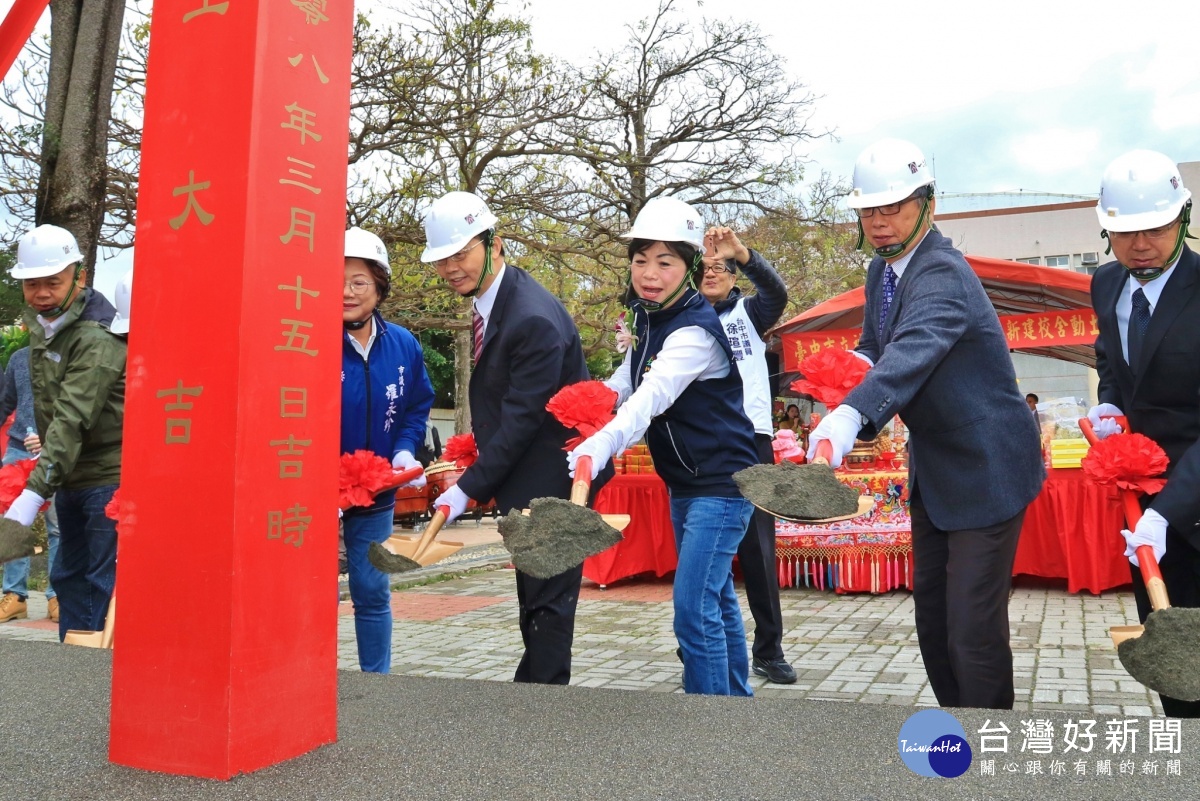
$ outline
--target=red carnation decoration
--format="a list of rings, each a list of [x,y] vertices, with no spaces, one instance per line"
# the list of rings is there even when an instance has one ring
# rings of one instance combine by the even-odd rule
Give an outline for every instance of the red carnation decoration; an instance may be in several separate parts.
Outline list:
[[[616,392],[599,380],[585,380],[567,386],[558,391],[547,404],[546,408],[564,427],[576,429],[580,435],[567,441],[565,450],[572,450],[585,439],[593,435],[614,418],[614,409],[618,396]]]
[[[126,527],[136,522],[136,508],[134,502],[125,500],[120,497],[120,488],[118,488],[110,501],[105,507],[105,515],[116,521],[119,533],[126,533]]]
[[[370,451],[358,450],[354,452],[342,454],[339,469],[339,505],[343,508],[354,506],[369,506],[373,501],[375,494],[388,485],[393,475],[392,467],[389,461]]]
[[[24,459],[0,468],[0,514],[6,512],[19,495],[24,491],[29,477],[36,465],[36,459]]]
[[[1084,458],[1081,465],[1084,472],[1091,481],[1103,485],[1114,485],[1121,489],[1153,494],[1161,491],[1166,482],[1165,478],[1157,477],[1167,470],[1169,459],[1160,446],[1148,437],[1134,432],[1110,436],[1095,443]]]
[[[846,350],[827,348],[806,357],[799,365],[799,371],[804,377],[790,384],[792,390],[811,397],[831,408],[839,405],[850,391],[859,385],[869,370],[867,363]]]
[[[105,516],[116,521],[120,519],[121,502],[120,497],[120,489],[119,486],[106,506],[104,510]]]
[[[473,433],[455,434],[448,438],[445,444],[441,458],[443,461],[452,462],[459,468],[466,468],[473,464],[478,456],[478,451]]]

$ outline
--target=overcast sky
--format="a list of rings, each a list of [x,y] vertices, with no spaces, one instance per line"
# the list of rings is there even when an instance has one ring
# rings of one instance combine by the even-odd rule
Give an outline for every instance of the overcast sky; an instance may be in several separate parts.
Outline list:
[[[1184,0],[1037,0],[977,3],[960,0],[848,0],[677,0],[677,7],[686,14],[752,22],[767,32],[790,73],[818,96],[814,126],[836,130],[838,139],[814,143],[809,152],[813,174],[824,168],[837,177],[849,177],[857,153],[879,137],[894,136],[913,140],[934,162],[940,190],[955,193],[1019,190],[1094,196],[1105,164],[1135,146],[1160,150],[1177,161],[1200,161],[1200,74],[1192,41],[1200,13]],[[515,0],[509,8],[531,18],[536,48],[572,60],[619,46],[629,33],[623,28],[651,11],[655,0],[606,0],[586,4],[570,0]],[[0,13],[6,13],[13,0],[0,0]]]
[[[839,140],[818,143],[809,150],[815,167],[848,178],[857,154],[874,140],[891,136],[910,139],[934,160],[940,189],[951,193],[1017,190],[1096,195],[1103,166],[1122,152],[1138,147],[1161,150],[1177,161],[1200,160],[1200,72],[1192,39],[1200,13],[1186,1],[1008,0],[988,4],[958,0],[848,0],[677,0],[676,7],[689,14],[755,23],[770,36],[773,49],[785,59],[789,72],[819,96],[814,124],[836,130]],[[527,0],[536,46],[568,59],[616,47],[629,35],[623,26],[645,15],[654,0],[606,0],[597,3]]]

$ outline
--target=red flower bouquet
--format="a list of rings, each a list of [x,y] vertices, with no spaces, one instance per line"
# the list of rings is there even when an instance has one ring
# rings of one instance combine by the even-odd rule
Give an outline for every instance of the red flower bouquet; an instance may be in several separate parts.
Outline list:
[[[599,380],[586,380],[569,385],[558,391],[547,404],[546,408],[564,427],[576,429],[580,435],[567,441],[565,450],[571,450],[584,440],[597,432],[614,417],[614,408],[618,397],[616,392]]]
[[[1084,473],[1093,482],[1103,485],[1112,485],[1124,490],[1130,490],[1151,494],[1160,492],[1167,479],[1159,477],[1168,467],[1168,457],[1159,445],[1144,435],[1133,433],[1112,435],[1093,444],[1081,464]]]
[[[36,465],[36,459],[24,459],[0,468],[0,514],[6,512],[19,495],[24,491],[29,477]]]
[[[474,437],[472,433],[455,434],[447,439],[442,453],[441,460],[454,463],[458,468],[466,468],[473,464],[478,456],[478,451]]]
[[[342,454],[339,467],[339,505],[343,508],[354,506],[369,506],[373,501],[375,494],[388,485],[393,475],[392,465],[386,459],[368,450],[358,450],[354,452]]]
[[[799,371],[804,377],[790,384],[792,390],[811,397],[831,408],[841,403],[849,392],[861,383],[869,369],[869,364],[845,350],[828,348],[803,358],[799,366]]]
[[[125,533],[126,527],[136,522],[136,509],[135,504],[122,498],[120,488],[118,488],[104,510],[106,516],[116,521],[119,533]]]

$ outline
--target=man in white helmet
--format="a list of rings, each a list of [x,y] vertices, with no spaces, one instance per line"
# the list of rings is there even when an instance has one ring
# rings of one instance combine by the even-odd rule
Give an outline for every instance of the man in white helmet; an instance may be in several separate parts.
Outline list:
[[[1037,496],[1045,477],[1036,425],[1018,388],[1007,344],[992,304],[964,257],[934,228],[934,179],[920,150],[910,143],[889,138],[867,148],[856,162],[849,206],[857,212],[862,238],[876,254],[868,270],[862,335],[855,354],[873,364],[864,381],[810,433],[810,460],[819,441],[829,440],[836,464],[852,450],[856,438],[871,439],[898,413],[909,429],[909,488],[915,570],[913,595],[919,645],[932,688],[941,706],[1012,708],[1014,693],[1007,607],[1015,551],[1026,507]]]
[[[468,192],[451,192],[433,202],[423,220],[427,246],[421,256],[459,296],[473,299],[474,366],[469,387],[469,400],[478,458],[437,501],[450,507],[450,521],[461,515],[471,499],[484,503],[494,498],[501,513],[527,508],[534,497],[569,498],[571,481],[564,462],[564,445],[574,432],[563,427],[545,408],[551,397],[563,387],[590,378],[578,330],[563,304],[521,268],[506,264],[501,239],[496,232],[497,219],[480,197]],[[514,676],[517,682],[564,684],[569,683],[575,611],[582,575],[581,565],[549,579],[538,579],[518,571],[516,575],[524,653]],[[602,482],[593,483],[593,495]]]
[[[1200,434],[1200,259],[1186,244],[1192,199],[1173,160],[1160,153],[1136,149],[1115,159],[1104,171],[1097,214],[1115,260],[1100,267],[1093,278],[1091,292],[1100,332],[1096,342],[1099,404],[1088,412],[1100,437],[1122,430],[1111,416],[1126,416],[1131,430],[1149,437],[1163,448],[1169,457],[1168,482],[1158,495],[1143,497],[1144,514],[1133,530],[1122,531],[1127,543],[1126,556],[1138,566],[1135,550],[1140,545],[1152,546],[1173,606],[1200,607]],[[1200,703],[1160,696],[1165,714],[1174,717],[1200,717]],[[1144,622],[1151,609],[1139,568],[1130,569],[1140,618]]]
[[[103,627],[114,583],[117,539],[115,522],[103,513],[120,480],[126,343],[109,330],[116,311],[104,296],[87,286],[81,255],[72,233],[56,226],[42,225],[23,235],[18,246],[18,260],[9,273],[21,282],[26,303],[25,322],[31,332],[30,365],[36,424],[43,450],[24,490],[0,520],[0,562],[30,542],[30,525],[44,501],[53,495],[60,526],[60,547],[50,577],[60,601],[59,633],[62,638],[69,629],[98,630]]]

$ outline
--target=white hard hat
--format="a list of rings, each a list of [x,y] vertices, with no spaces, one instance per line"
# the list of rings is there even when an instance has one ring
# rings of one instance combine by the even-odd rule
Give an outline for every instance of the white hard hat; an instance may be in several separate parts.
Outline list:
[[[1160,227],[1172,223],[1178,216],[1191,197],[1191,193],[1183,184],[1181,175],[1176,165],[1169,157],[1157,152],[1146,150],[1133,150],[1119,157],[1109,164],[1102,177],[1099,201],[1096,208],[1100,224],[1106,231],[1123,232],[1136,232]]]
[[[704,241],[705,228],[699,213],[690,205],[674,197],[665,196],[649,199],[638,214],[631,229],[621,236],[626,239],[639,239],[664,242],[684,242],[696,248],[701,255],[705,252]]]
[[[115,286],[114,293],[114,302],[116,313],[110,326],[110,331],[115,334],[128,334],[130,327],[130,315],[133,278],[133,269],[129,269],[119,280]]]
[[[448,257],[462,250],[473,237],[495,227],[499,221],[481,198],[470,192],[455,191],[448,193],[432,203],[424,216],[423,222],[426,238],[426,247],[421,256],[421,262],[432,263]]]
[[[16,264],[10,269],[11,278],[26,279],[47,277],[59,273],[69,266],[83,259],[74,236],[64,228],[48,224],[39,226],[26,233],[19,241]]]
[[[387,250],[381,238],[374,234],[356,226],[346,230],[344,254],[345,258],[358,258],[379,263],[386,270],[390,270]]]
[[[855,163],[852,190],[846,202],[851,209],[873,208],[899,202],[907,198],[920,188],[934,183],[934,177],[921,150],[909,142],[897,139],[883,139],[870,146],[861,153]]]

